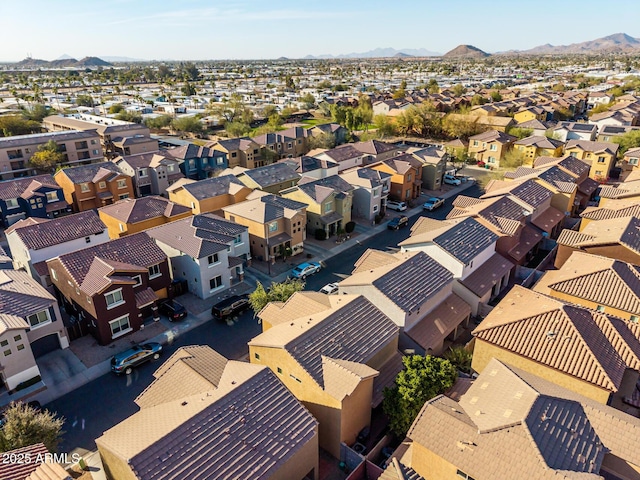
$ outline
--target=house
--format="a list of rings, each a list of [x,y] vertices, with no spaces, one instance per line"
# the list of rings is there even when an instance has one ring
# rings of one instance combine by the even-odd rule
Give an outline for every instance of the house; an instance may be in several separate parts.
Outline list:
[[[239,167],[235,168],[233,172],[241,183],[252,189],[258,189],[268,193],[277,194],[281,191],[288,188],[293,187],[298,183],[300,176],[290,165],[278,162],[273,164],[263,166],[252,169],[247,169]]]
[[[425,352],[438,355],[445,351],[448,345],[459,336],[463,329],[467,327],[471,310],[468,304],[453,292],[453,274],[435,260],[423,252],[400,252],[392,254],[375,250],[367,250],[355,264],[355,268],[351,275],[339,283],[339,294],[357,294],[365,297],[394,321],[411,340]]]
[[[146,233],[137,233],[101,244],[64,254],[47,261],[50,277],[68,314],[74,317],[83,328],[94,336],[100,345],[105,345],[126,334],[139,330],[145,319],[151,316],[158,319],[157,308],[157,301],[168,296],[168,288],[171,282],[170,271],[166,255]]]
[[[251,258],[250,253],[248,228],[212,214],[208,213],[193,216],[172,222],[147,230],[146,233],[169,258],[173,280],[186,280],[190,292],[202,299],[218,295],[235,284],[243,280],[244,275],[243,266]]]
[[[136,197],[140,197],[148,195],[158,195],[167,196],[166,189],[178,180],[185,177],[180,170],[180,162],[157,152],[150,152],[133,155],[117,157],[111,161],[124,173],[132,178]]]
[[[300,157],[306,155],[310,149],[309,146],[309,138],[313,136],[310,129],[298,126],[294,126],[278,132],[285,137],[292,139],[293,147],[293,158]]]
[[[635,170],[638,170],[638,168],[640,157],[640,146],[635,148],[631,148],[624,152],[623,158],[621,164],[622,169],[624,177],[628,177],[628,173]]]
[[[126,198],[134,198],[135,194],[132,177],[121,172],[115,164],[108,162],[62,169],[56,172],[53,177],[55,181],[63,190],[64,198],[68,204],[73,206],[73,210],[77,212],[98,208]]]
[[[613,102],[615,97],[609,93],[603,92],[589,92],[587,100],[587,108],[590,110],[595,107],[602,105],[607,105]]]
[[[243,362],[228,360],[207,346],[187,346],[179,349],[155,371],[153,382],[134,400],[141,409],[105,432],[96,442],[106,474],[111,478],[134,480],[149,480],[160,477],[175,480],[190,478],[233,478],[251,480],[289,480],[318,479],[318,423],[285,387],[279,378],[268,368]]]
[[[21,462],[6,462],[0,466],[0,478],[7,479],[32,480],[71,480],[72,478],[68,472],[59,463],[55,463],[54,457],[43,443],[36,443],[32,445],[11,450],[4,452],[10,458],[14,458],[29,459],[29,461]]]
[[[353,191],[356,189],[339,176],[335,175],[316,180],[308,177],[303,177],[296,186],[279,192],[282,197],[300,202],[308,205],[307,210],[307,225],[306,230],[315,234],[317,230],[324,230],[326,238],[338,234],[352,220]]]
[[[590,124],[594,124],[600,128],[606,125],[621,127],[624,126],[637,126],[640,121],[640,116],[637,111],[623,110],[612,110],[592,115],[589,119]]]
[[[456,281],[453,286],[453,291],[469,305],[473,315],[478,315],[481,306],[499,295],[508,285],[514,264],[495,251],[499,236],[474,218],[469,217],[455,221],[440,221],[421,216],[412,228],[410,237],[398,244],[403,252],[421,251],[425,253],[451,272]]]
[[[616,139],[629,132],[640,129],[640,127],[634,126],[624,126],[604,125],[599,128],[598,133],[596,140],[599,142],[612,142]]]
[[[98,133],[104,156],[110,159],[120,155],[130,155],[158,150],[158,142],[150,137],[150,131],[145,125],[83,113],[65,115],[52,115],[43,119],[43,127],[50,132],[63,131],[91,130]]]
[[[527,130],[531,130],[533,136],[545,136],[547,132],[551,126],[549,123],[535,119],[533,119],[516,124],[515,127],[520,129]]]
[[[548,116],[548,112],[544,108],[537,106],[531,106],[516,112],[513,117],[518,124],[526,122],[535,120],[540,121],[544,121],[549,120]]]
[[[51,351],[69,346],[66,330],[61,319],[59,308],[54,296],[23,271],[0,270],[0,349],[3,353],[0,359],[0,378],[5,390],[14,390],[19,384],[39,376],[40,372],[35,359]]]
[[[548,270],[534,286],[534,290],[569,304],[577,305],[606,314],[615,316],[632,324],[640,322],[640,267],[615,259],[588,254],[577,250],[567,260],[559,270]]]
[[[223,207],[244,201],[253,189],[246,186],[237,179],[235,175],[227,174],[198,181],[188,180],[183,180],[179,181],[167,189],[169,196],[169,200],[177,204],[191,208],[193,214],[207,213],[220,211]]]
[[[260,146],[250,138],[246,137],[232,139],[223,139],[206,145],[207,147],[220,152],[226,155],[228,163],[228,168],[241,167],[251,169],[266,165],[266,160],[262,154]]]
[[[378,170],[367,168],[355,168],[353,169],[344,171],[340,176],[342,179],[354,187],[353,196],[353,217],[360,218],[373,222],[383,209],[391,189],[391,174]]]
[[[58,149],[63,155],[62,165],[72,165],[80,163],[89,163],[102,160],[103,155],[99,137],[95,130],[87,130],[83,131],[67,131],[42,133],[29,135],[9,136],[0,138],[0,179],[5,180],[28,175],[34,171],[28,162],[38,148],[52,141],[57,145]]]
[[[391,175],[391,188],[390,195],[393,199],[408,202],[416,199],[420,196],[422,185],[422,176],[423,162],[417,158],[410,154],[405,153],[392,158],[388,160],[371,164],[368,168],[380,171]]]
[[[617,185],[601,185],[596,200],[600,200],[598,204],[600,207],[607,206],[612,200],[620,200],[633,201],[640,200],[640,172],[637,170],[632,170],[626,177],[623,182]]]
[[[591,222],[579,232],[567,229],[563,230],[557,240],[558,248],[554,264],[559,269],[574,251],[581,251],[592,254],[620,260],[636,265],[640,265],[640,239],[637,233],[640,228],[640,218],[629,216]]]
[[[353,143],[352,142],[351,146],[362,153],[370,156],[372,162],[381,161],[385,161],[390,159],[397,155],[400,149],[395,145],[377,140],[369,140]]]
[[[398,351],[398,327],[377,307],[361,295],[329,296],[314,292],[297,292],[284,303],[270,303],[259,314],[261,321],[272,326],[249,342],[249,357],[251,364],[268,366],[319,422],[319,446],[340,459],[340,443],[353,444],[361,430],[371,424],[371,410],[382,402],[383,387],[391,385],[402,366],[401,357]]]
[[[621,319],[607,314],[568,304],[520,286],[514,286],[473,332],[475,340],[472,368],[475,372],[483,373],[493,358],[509,364],[605,405],[622,405],[622,400],[634,393],[639,376],[640,360],[640,340],[633,332],[635,327]]]
[[[29,218],[15,223],[4,232],[12,255],[14,268],[26,271],[33,278],[45,287],[50,287],[51,283],[46,261],[59,255],[75,251],[91,245],[106,243],[109,239],[106,226],[93,210],[52,219],[41,219]]]
[[[602,478],[637,478],[640,461],[636,451],[628,447],[640,430],[640,421],[636,417],[596,402],[585,396],[558,386],[523,369],[494,358],[475,381],[460,379],[451,391],[426,402],[407,434],[408,441],[394,453],[396,465],[424,478],[454,478],[484,480],[515,478],[548,479],[571,478],[588,480]],[[414,478],[418,477],[386,477],[379,478]],[[565,436],[559,432],[572,432]]]
[[[523,154],[525,159],[525,164],[533,165],[534,160],[538,157],[542,156],[557,157],[561,157],[564,143],[558,140],[544,136],[531,136],[516,141],[514,144],[514,148]]]
[[[468,155],[479,162],[483,162],[491,166],[498,167],[506,152],[511,149],[516,138],[504,132],[496,130],[491,130],[469,137],[469,144]]]
[[[230,221],[247,227],[248,231],[251,255],[259,260],[266,260],[295,255],[302,253],[306,236],[307,217],[306,212],[307,204],[272,194],[256,191],[243,202],[228,206],[223,208],[225,218]]]
[[[22,219],[31,217],[40,218],[52,218],[71,211],[69,205],[65,200],[62,189],[54,180],[51,175],[41,175],[33,177],[22,178],[0,182],[0,211],[2,226],[7,227]]]
[[[130,234],[137,233],[150,228],[180,219],[192,216],[191,208],[170,201],[165,198],[156,196],[148,196],[136,199],[127,198],[98,209],[100,218],[108,230],[109,238],[114,239]]]
[[[321,160],[329,161],[337,163],[339,172],[356,167],[361,167],[370,163],[373,157],[369,153],[365,153],[357,149],[351,144],[346,144],[331,149],[316,153],[313,151],[309,153]]]
[[[551,131],[553,138],[563,142],[567,142],[571,140],[594,141],[598,131],[597,125],[573,122],[563,122],[558,123]]]
[[[626,217],[636,217],[640,218],[640,198],[636,199],[611,199],[606,202],[606,206],[598,207],[593,206],[587,208],[580,214],[581,220],[579,226],[579,231],[582,232],[591,222],[595,222],[603,220],[607,220],[618,219]]]
[[[309,128],[309,132],[312,136],[329,135],[333,136],[335,140],[335,144],[338,145],[345,143],[347,141],[347,137],[349,133],[346,128],[336,123],[329,123],[325,124],[320,124]]]
[[[332,160],[325,160],[310,156],[303,156],[299,157],[281,160],[281,162],[286,164],[293,168],[299,175],[318,179],[333,175],[337,175],[339,172],[339,163]]]
[[[283,158],[294,158],[301,149],[297,147],[295,139],[287,136],[280,132],[275,133],[266,133],[252,138],[253,141],[261,147],[263,156],[271,161]]]
[[[168,149],[163,152],[167,157],[180,161],[180,169],[184,176],[191,179],[200,180],[208,178],[218,170],[222,170],[228,168],[229,164],[226,152],[209,147],[200,146],[189,142],[188,144]]]
[[[428,190],[439,190],[442,186],[442,180],[450,157],[446,150],[435,146],[431,146],[411,152],[413,156],[417,157],[422,163],[422,188]]]

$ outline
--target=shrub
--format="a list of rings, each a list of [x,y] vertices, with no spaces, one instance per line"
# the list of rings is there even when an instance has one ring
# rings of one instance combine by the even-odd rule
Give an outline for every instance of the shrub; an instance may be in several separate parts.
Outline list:
[[[353,232],[355,228],[355,222],[351,221],[349,222],[347,222],[345,226],[345,232],[349,234]]]
[[[315,239],[318,240],[323,241],[321,240],[326,240],[327,236],[326,231],[323,229],[319,228],[315,230]]]

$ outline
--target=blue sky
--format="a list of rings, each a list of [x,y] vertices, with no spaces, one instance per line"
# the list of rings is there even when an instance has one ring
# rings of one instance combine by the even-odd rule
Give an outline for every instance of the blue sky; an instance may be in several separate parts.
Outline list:
[[[0,61],[18,61],[28,56],[50,60],[65,54],[78,58],[85,56],[122,56],[145,59],[174,59],[178,60],[276,58],[282,56],[296,59],[306,55],[335,54],[367,51],[378,47],[421,48],[443,53],[460,44],[470,44],[489,52],[530,48],[547,42],[555,45],[579,42],[621,32],[640,38],[640,0],[619,0],[611,14],[604,14],[608,4],[593,0],[538,0],[534,2],[462,0],[435,1],[431,0],[319,0],[314,1],[262,0],[0,0],[3,39],[0,43]]]

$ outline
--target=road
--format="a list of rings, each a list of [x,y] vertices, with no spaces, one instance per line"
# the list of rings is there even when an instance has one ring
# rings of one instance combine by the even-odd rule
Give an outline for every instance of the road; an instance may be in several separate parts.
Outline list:
[[[92,450],[96,448],[94,440],[106,430],[139,410],[133,401],[153,380],[152,374],[162,362],[179,347],[192,344],[208,345],[226,357],[233,359],[241,358],[248,353],[247,342],[261,332],[261,328],[253,317],[252,312],[245,312],[236,324],[229,326],[224,323],[209,322],[181,335],[171,345],[167,345],[160,360],[141,366],[132,375],[119,377],[111,374],[105,375],[46,405],[49,410],[56,412],[67,420],[64,427],[65,433],[59,452],[70,453],[76,449]],[[366,249],[371,248],[385,250],[389,246],[395,247],[399,242],[409,237],[410,229],[420,215],[410,217],[409,226],[397,231],[386,230],[327,260],[323,269],[318,273],[307,278],[307,290],[318,290],[327,283],[338,281],[351,273],[354,263]],[[452,208],[452,199],[448,199],[444,206],[433,212],[423,212],[421,215],[443,220]],[[464,191],[464,195],[478,197],[481,192],[479,187],[475,185]]]

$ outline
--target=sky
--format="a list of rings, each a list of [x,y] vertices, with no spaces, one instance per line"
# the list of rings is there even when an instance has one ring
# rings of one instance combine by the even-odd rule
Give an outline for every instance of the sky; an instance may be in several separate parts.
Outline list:
[[[490,53],[514,49],[523,50],[547,43],[562,45],[590,40],[621,32],[640,38],[640,0],[618,0],[615,5],[615,13],[603,20],[603,2],[593,0],[539,0],[528,2],[497,0],[365,0],[110,0],[0,0],[1,35],[0,40],[0,61],[18,61],[28,57],[52,60],[66,54],[78,59],[87,56],[117,56],[148,60],[268,59],[282,57],[301,58],[307,55],[342,54],[391,47],[396,49],[419,48],[444,53],[461,44],[470,44]]]

